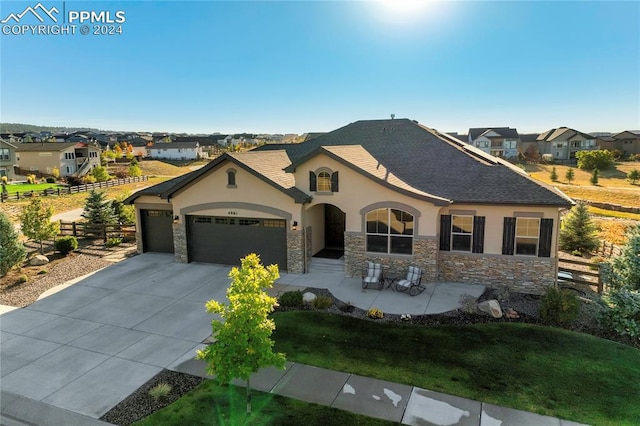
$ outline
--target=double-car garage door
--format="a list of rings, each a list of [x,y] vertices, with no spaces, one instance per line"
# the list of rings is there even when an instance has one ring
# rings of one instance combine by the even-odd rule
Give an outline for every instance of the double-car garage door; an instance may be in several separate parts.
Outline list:
[[[186,216],[189,261],[233,265],[239,265],[240,259],[251,253],[256,253],[260,255],[263,265],[278,264],[281,270],[286,269],[287,265],[286,221],[281,219],[244,218],[228,217],[201,216]]]

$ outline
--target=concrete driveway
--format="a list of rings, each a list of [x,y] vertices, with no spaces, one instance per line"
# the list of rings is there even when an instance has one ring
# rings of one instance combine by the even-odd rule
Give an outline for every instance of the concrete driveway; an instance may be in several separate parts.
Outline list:
[[[209,264],[175,264],[173,255],[146,253],[117,263],[23,309],[17,309],[0,316],[0,387],[3,407],[16,399],[49,405],[95,419],[100,417],[163,369],[183,370],[210,334],[212,316],[205,311],[204,302],[213,299],[225,302],[229,267]],[[457,308],[460,294],[480,295],[485,287],[454,284],[431,284],[421,295],[414,297],[388,290],[362,290],[359,279],[345,278],[338,263],[333,269],[316,271],[303,275],[284,274],[277,285],[279,291],[307,287],[329,288],[336,297],[365,309],[374,305],[388,313],[434,313]],[[77,423],[73,420],[60,420],[66,424],[89,424],[89,418]]]
[[[164,368],[170,368],[177,359],[195,356],[195,350],[211,333],[210,323],[212,316],[205,311],[204,304],[209,299],[225,300],[229,268],[217,265],[191,264],[175,264],[172,255],[146,254],[137,256],[104,269],[77,283],[24,309],[18,309],[0,316],[0,333],[2,349],[0,356],[1,390],[59,407],[97,419]]]

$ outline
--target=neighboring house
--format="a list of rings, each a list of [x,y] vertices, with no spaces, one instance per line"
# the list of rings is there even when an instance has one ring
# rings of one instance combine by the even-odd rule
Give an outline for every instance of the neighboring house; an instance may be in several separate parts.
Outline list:
[[[508,286],[525,291],[539,292],[555,281],[560,210],[571,207],[572,201],[554,188],[535,181],[520,169],[454,138],[407,119],[358,121],[300,144],[264,145],[251,151],[224,154],[199,170],[142,190],[126,200],[137,208],[139,252],[173,252],[178,262],[200,262],[235,264],[247,253],[257,252],[265,264],[276,263],[289,273],[305,273],[314,254],[324,249],[343,250],[345,275],[359,276],[365,261],[376,261],[388,266],[391,274],[405,275],[409,264],[423,268],[425,281],[467,282]]]
[[[526,157],[540,154],[539,149],[539,145],[537,139],[539,135],[538,133],[530,133],[526,134],[519,134],[520,142],[518,148],[518,152]]]
[[[576,156],[576,152],[586,150],[593,150],[597,149],[596,138],[588,134],[566,127],[560,127],[552,129],[540,134],[537,139],[539,146],[539,152],[542,154],[551,154],[555,160],[575,160]]]
[[[95,167],[100,165],[100,148],[94,145],[80,142],[65,142],[63,143],[23,143],[17,145],[17,163],[22,170],[42,173],[43,174],[52,174],[54,168],[58,168],[60,176],[85,175]]]
[[[640,130],[630,130],[618,133],[612,136],[613,139],[616,140],[619,145],[619,149],[623,151],[624,155],[629,155],[640,154]]]
[[[156,159],[185,160],[195,160],[203,157],[203,153],[200,145],[196,142],[173,142],[169,143],[156,143],[152,146],[147,148],[148,157]]]
[[[0,178],[4,176],[9,180],[12,180],[16,178],[15,170],[15,166],[17,166],[16,153],[16,144],[14,144],[1,138],[0,139]]]
[[[515,128],[503,127],[496,127],[494,128],[470,128],[468,135],[468,142],[472,145],[480,149],[485,152],[497,157],[510,159],[517,157],[518,153],[519,137],[517,130]]]

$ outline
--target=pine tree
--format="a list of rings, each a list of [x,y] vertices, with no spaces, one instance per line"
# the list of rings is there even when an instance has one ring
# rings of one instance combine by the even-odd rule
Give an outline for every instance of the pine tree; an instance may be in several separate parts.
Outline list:
[[[611,262],[610,280],[612,285],[617,288],[625,286],[633,290],[640,290],[640,225],[638,225],[627,233],[627,244],[623,247],[620,255],[613,258]]]
[[[596,185],[598,185],[599,177],[599,171],[597,168],[593,170],[590,180],[590,183],[595,186]]]
[[[558,176],[557,171],[555,166],[553,166],[550,174],[550,178],[552,182],[557,182],[558,180]]]
[[[599,246],[599,241],[597,235],[597,229],[591,221],[590,215],[585,204],[576,204],[564,218],[560,232],[559,239],[559,243],[560,249],[568,252],[579,251],[583,253],[595,250]]]
[[[640,180],[640,172],[638,169],[634,169],[628,173],[627,177],[630,181],[632,185],[635,185],[638,180]]]
[[[27,252],[23,244],[19,242],[17,233],[13,224],[5,213],[0,210],[0,277],[4,276],[16,265],[23,261],[26,257]]]
[[[88,223],[97,224],[110,224],[117,223],[117,219],[115,215],[110,201],[106,200],[104,192],[98,192],[94,190],[90,194],[86,200],[82,217],[86,219]]]
[[[566,171],[565,178],[570,185],[573,180],[574,180],[575,176],[573,168],[570,168]]]
[[[262,368],[273,365],[284,369],[285,361],[284,354],[274,352],[271,336],[276,324],[269,316],[278,300],[266,294],[265,289],[272,288],[274,282],[279,276],[277,265],[271,265],[265,268],[260,262],[259,255],[250,254],[241,260],[241,268],[234,267],[229,274],[232,281],[227,291],[228,304],[211,300],[206,303],[207,311],[219,315],[221,320],[213,319],[212,328],[216,342],[197,353],[197,358],[206,360],[208,366],[207,371],[214,376],[220,384],[227,384],[233,377],[247,381],[247,416],[251,411],[251,399],[250,376]]]
[[[51,222],[51,218],[53,214],[53,209],[49,206],[44,206],[40,199],[34,197],[28,205],[24,207],[20,216],[22,233],[29,238],[38,242],[40,246],[40,252],[42,255],[44,251],[43,242],[46,240],[53,239],[59,232],[59,222]]]

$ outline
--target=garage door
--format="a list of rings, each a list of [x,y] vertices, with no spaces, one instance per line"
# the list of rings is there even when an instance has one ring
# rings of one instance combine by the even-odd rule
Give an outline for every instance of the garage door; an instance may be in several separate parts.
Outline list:
[[[143,240],[143,252],[151,252],[174,253],[172,221],[172,211],[168,210],[148,210],[142,209],[141,211],[141,220]]]
[[[200,216],[187,216],[189,261],[215,263],[230,265],[239,265],[240,259],[251,253],[259,254],[264,265],[278,264],[280,269],[286,269],[287,262],[286,237],[286,221],[281,219],[239,218]]]

